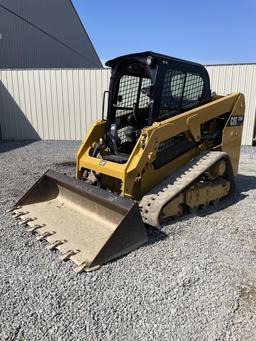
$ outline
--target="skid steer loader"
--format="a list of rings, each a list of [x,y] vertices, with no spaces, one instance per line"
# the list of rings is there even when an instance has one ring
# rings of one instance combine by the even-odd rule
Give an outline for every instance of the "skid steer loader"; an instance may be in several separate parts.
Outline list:
[[[235,197],[235,176],[238,168],[244,112],[244,96],[239,93],[233,93],[226,96],[211,95],[208,73],[202,65],[151,52],[144,52],[119,57],[105,63],[112,68],[109,90],[104,93],[103,103],[108,98],[107,114],[105,119],[103,106],[103,117],[91,127],[81,144],[76,156],[76,179],[48,170],[18,202],[10,210],[15,218],[19,219],[19,224],[26,224],[31,232],[36,232],[39,240],[44,239],[48,241],[50,250],[56,249],[60,251],[62,260],[71,259],[77,266],[75,271],[92,270],[109,261],[128,253],[146,242],[147,236],[144,223],[157,227],[166,222],[194,211],[200,214],[207,214],[225,207],[233,202]]]

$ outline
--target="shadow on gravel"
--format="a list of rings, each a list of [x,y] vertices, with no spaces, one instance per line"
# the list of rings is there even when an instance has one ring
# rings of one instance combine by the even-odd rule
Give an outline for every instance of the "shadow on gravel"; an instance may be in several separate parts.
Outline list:
[[[15,141],[6,141],[2,140],[1,142],[0,140],[0,153],[3,153],[8,152],[15,149],[21,148],[27,145],[29,145],[33,143],[39,141],[37,140],[33,140]]]
[[[147,247],[156,243],[164,240],[169,237],[169,235],[158,229],[149,225],[146,225],[146,232],[148,237],[148,241],[144,244],[136,248],[138,249],[142,248]],[[114,263],[121,259],[126,257],[129,253],[134,252],[132,251],[127,254],[121,256],[108,262],[109,264]]]
[[[56,163],[54,165],[58,167],[58,166],[65,167],[76,167],[76,161],[68,161],[64,162]]]
[[[249,176],[240,174],[236,176],[237,192],[237,197],[236,202],[242,200],[248,196],[248,195],[244,194],[250,190],[255,189],[256,189],[256,176]]]
[[[148,241],[145,245],[145,246],[154,244],[155,243],[163,240],[167,238],[168,238],[168,234],[156,228],[149,225],[146,225],[146,230],[148,237]]]
[[[63,162],[55,163],[56,166],[71,167],[76,167],[76,161],[67,161]]]

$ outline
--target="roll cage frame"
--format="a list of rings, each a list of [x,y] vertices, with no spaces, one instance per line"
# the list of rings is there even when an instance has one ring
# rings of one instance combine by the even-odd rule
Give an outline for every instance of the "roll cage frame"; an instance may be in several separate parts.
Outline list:
[[[107,123],[109,127],[115,120],[116,107],[113,105],[117,103],[117,99],[120,79],[124,75],[128,75],[127,71],[129,66],[134,65],[139,65],[151,81],[153,88],[152,95],[151,93],[148,109],[148,126],[152,125],[153,122],[161,120],[159,113],[161,109],[161,97],[162,97],[164,81],[167,70],[171,70],[198,75],[203,79],[203,85],[202,94],[199,102],[194,107],[211,101],[211,92],[208,72],[203,65],[196,63],[163,55],[148,51],[129,55],[121,56],[107,62],[106,65],[112,68],[109,88],[109,92],[107,116]],[[180,107],[175,115],[185,111],[189,109],[193,109],[193,106],[184,110]],[[131,73],[129,75],[139,76],[142,74]]]

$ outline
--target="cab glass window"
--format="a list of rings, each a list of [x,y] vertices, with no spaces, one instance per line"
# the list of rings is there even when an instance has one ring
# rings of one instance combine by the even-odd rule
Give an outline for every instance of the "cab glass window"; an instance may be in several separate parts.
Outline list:
[[[164,119],[172,116],[178,113],[189,109],[196,106],[200,101],[203,92],[204,82],[200,75],[181,71],[170,69],[166,71],[164,79],[162,92],[160,112],[160,119]]]

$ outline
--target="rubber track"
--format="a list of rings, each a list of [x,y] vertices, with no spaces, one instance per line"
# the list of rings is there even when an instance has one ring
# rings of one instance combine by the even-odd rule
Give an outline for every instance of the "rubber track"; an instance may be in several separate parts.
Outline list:
[[[144,196],[140,202],[139,205],[144,223],[157,227],[160,226],[159,218],[161,211],[165,205],[194,182],[217,161],[224,158],[227,163],[227,175],[228,179],[231,183],[231,191],[229,195],[221,200],[218,204],[203,211],[203,216],[217,210],[221,209],[231,204],[235,198],[235,186],[233,172],[230,159],[227,153],[219,151],[204,151],[195,157],[177,171],[157,185]]]

